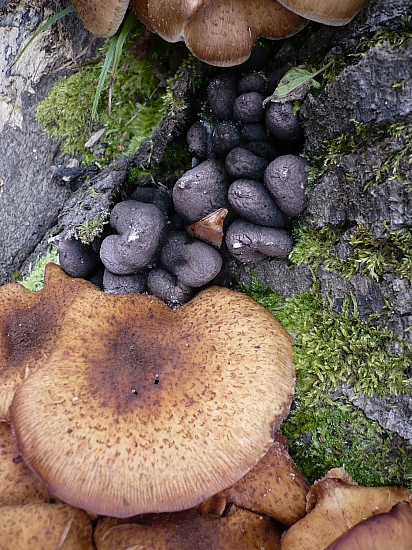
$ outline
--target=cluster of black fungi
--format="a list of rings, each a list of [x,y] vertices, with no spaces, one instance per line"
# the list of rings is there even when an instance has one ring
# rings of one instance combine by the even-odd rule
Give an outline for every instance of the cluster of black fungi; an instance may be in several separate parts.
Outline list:
[[[191,299],[197,289],[214,280],[222,269],[222,256],[233,257],[242,263],[253,264],[269,258],[286,259],[292,248],[292,239],[289,230],[290,218],[299,215],[305,207],[308,164],[299,154],[303,145],[303,131],[291,103],[268,102],[264,108],[263,103],[268,93],[268,80],[256,73],[237,78],[232,72],[225,72],[212,79],[207,90],[208,118],[196,121],[188,130],[187,137],[193,167],[181,176],[169,190],[166,186],[140,187],[128,199],[117,203],[111,212],[109,229],[87,246],[76,239],[58,241],[60,265],[68,274],[93,280],[109,293],[151,293],[175,308]]]

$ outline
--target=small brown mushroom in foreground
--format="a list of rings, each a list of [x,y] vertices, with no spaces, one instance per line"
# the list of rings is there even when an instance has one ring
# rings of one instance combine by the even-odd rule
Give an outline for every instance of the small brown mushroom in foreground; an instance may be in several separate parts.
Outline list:
[[[11,430],[10,425],[2,421],[0,424],[0,505],[20,505],[35,502],[47,502],[51,496],[44,486],[31,471],[20,456],[16,447]]]
[[[365,519],[380,514],[389,512],[394,505],[402,501],[412,503],[412,495],[405,487],[365,487],[356,485],[347,473],[342,468],[331,470],[325,477],[314,483],[308,494],[307,501],[307,515],[292,526],[285,534],[282,541],[282,550],[323,550],[344,533]]]
[[[88,515],[82,511],[63,504],[34,503],[18,506],[0,506],[0,513],[1,518],[0,527],[0,550],[93,550],[92,535],[92,526]]]
[[[288,528],[305,515],[306,496],[310,487],[309,483],[294,463],[287,450],[287,440],[280,434],[276,434],[274,442],[267,453],[250,472],[224,492],[228,501],[252,511],[270,516]]]
[[[270,518],[233,506],[226,517],[208,517],[193,509],[182,512],[166,514],[141,516],[120,522],[109,518],[104,519],[95,529],[94,540],[97,550],[128,550],[142,548],[154,548],[158,550],[201,550],[208,549],[231,550],[249,550],[253,548],[265,548],[273,550],[280,550],[280,536],[283,529]]]
[[[59,336],[62,323],[67,309],[72,301],[86,290],[99,292],[93,284],[81,279],[74,279],[68,276],[56,264],[49,264],[46,269],[44,278],[45,282],[43,290],[35,292],[29,291],[19,284],[15,283],[5,284],[0,289],[0,421],[9,421],[9,407],[16,390],[30,374],[34,372],[48,357]]]
[[[211,287],[174,312],[158,299],[147,295],[108,295],[94,290],[72,303],[65,317],[60,337],[53,351],[39,370],[28,378],[15,395],[11,408],[12,425],[19,452],[27,463],[54,495],[70,504],[95,513],[127,518],[134,514],[189,509],[235,483],[259,461],[272,444],[274,431],[287,416],[293,395],[295,376],[290,336],[266,309],[242,294],[218,287]]]
[[[409,550],[412,548],[412,509],[409,503],[403,502],[398,502],[389,512],[376,515],[362,521],[353,527],[326,548],[326,550]]]

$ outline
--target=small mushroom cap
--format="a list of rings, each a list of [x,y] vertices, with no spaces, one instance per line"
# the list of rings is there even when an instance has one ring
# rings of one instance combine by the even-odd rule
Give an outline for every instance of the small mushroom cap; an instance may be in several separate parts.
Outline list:
[[[97,550],[122,550],[144,548],[154,548],[158,550],[201,550],[206,549],[233,550],[249,550],[253,548],[269,548],[273,550],[280,550],[280,540],[281,530],[278,525],[269,518],[238,508],[234,507],[226,517],[207,517],[201,514],[195,509],[173,514],[152,515],[134,518],[126,523],[115,524],[111,518],[106,518],[97,527],[94,535],[94,539]]]
[[[30,374],[34,372],[45,360],[49,355],[59,335],[62,322],[68,306],[80,294],[86,290],[99,292],[93,284],[81,279],[73,279],[65,274],[63,270],[55,264],[51,263],[46,266],[44,278],[44,286],[42,290],[35,292],[30,292],[21,285],[16,283],[3,285],[0,289],[0,373],[1,377],[0,392],[0,421],[9,421],[9,407],[16,390]]]
[[[286,439],[280,434],[276,434],[275,440],[266,454],[246,475],[235,484],[224,492],[228,501],[257,513],[265,514],[280,522],[287,527],[294,524],[305,515],[306,497],[310,487],[309,483],[297,467],[288,453]]]
[[[332,2],[329,0],[278,0],[281,4],[295,13],[314,21],[328,25],[339,26],[344,25],[350,22],[360,10],[366,2],[366,0],[343,0]]]
[[[89,517],[85,512],[63,504],[34,503],[18,506],[1,506],[0,536],[0,548],[10,550],[24,550],[28,549],[55,550],[59,549],[70,550],[93,550],[92,535],[92,527]]]
[[[224,67],[241,64],[249,58],[251,51],[259,36],[271,39],[283,39],[296,33],[305,26],[306,20],[286,9],[279,3],[273,0],[211,0],[203,3],[190,19],[185,22],[183,32],[186,44],[193,54],[203,61],[212,65]]]
[[[307,515],[296,523],[285,533],[282,543],[282,550],[323,550],[344,533],[363,520],[374,515],[388,512],[397,503],[403,501],[412,502],[412,495],[405,487],[362,487],[349,480],[338,470],[334,471],[312,485],[307,498]]]
[[[11,430],[10,425],[4,422],[0,422],[0,500],[1,506],[10,505],[20,505],[35,502],[47,502],[51,495],[44,486],[31,471],[23,460],[19,455]]]
[[[227,208],[221,208],[209,214],[197,222],[188,226],[187,229],[188,233],[194,237],[203,241],[219,249],[221,247],[223,239],[223,229],[224,221],[228,213]]]
[[[101,292],[83,296],[70,307],[64,322],[64,335],[40,370],[29,377],[16,394],[11,407],[12,426],[20,454],[52,493],[67,503],[98,514],[127,517],[140,513],[181,510],[198,504],[236,482],[259,461],[272,444],[273,433],[288,414],[293,395],[295,376],[290,336],[266,309],[242,294],[218,287],[211,287],[174,312],[158,299],[147,295],[108,295]]]
[[[410,550],[412,547],[412,510],[410,504],[403,502],[399,502],[387,513],[376,515],[362,521],[348,531],[327,547],[326,550],[386,550],[390,549],[403,550]]]
[[[72,0],[72,4],[84,25],[93,35],[106,38],[115,34],[121,23],[127,10],[129,4],[128,0]]]

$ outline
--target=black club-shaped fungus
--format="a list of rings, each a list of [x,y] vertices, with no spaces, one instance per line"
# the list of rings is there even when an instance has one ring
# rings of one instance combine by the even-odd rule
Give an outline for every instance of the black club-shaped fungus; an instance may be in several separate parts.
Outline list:
[[[263,77],[257,74],[253,73],[254,74],[248,74],[241,78],[238,84],[238,94],[241,95],[245,93],[252,92],[256,92],[263,95],[265,94],[265,89],[266,85]]]
[[[129,275],[116,275],[112,273],[107,269],[105,269],[103,277],[103,286],[104,292],[111,294],[124,294],[131,293],[140,294],[145,292],[146,288],[146,278],[145,274],[141,273]]]
[[[232,150],[228,154],[225,160],[225,166],[228,173],[233,179],[239,179],[243,178],[257,180],[262,180],[264,172],[269,162],[245,149],[239,147]]]
[[[150,270],[147,276],[147,284],[149,292],[166,303],[172,308],[186,303],[194,296],[195,292],[194,288],[185,285],[178,280],[176,276],[161,268],[156,268],[151,270]]]
[[[139,202],[148,203],[154,204],[160,210],[164,213],[168,213],[172,205],[172,198],[170,190],[165,187],[140,187],[135,190],[132,195],[131,199]]]
[[[286,258],[292,250],[292,238],[286,230],[259,226],[250,222],[242,220],[235,220],[229,227],[226,234],[226,242],[229,252],[242,263],[253,264],[265,259],[266,256],[282,259]]]
[[[222,73],[213,79],[208,86],[207,91],[207,99],[211,110],[216,119],[221,120],[232,120],[234,116],[233,113],[233,104],[238,94],[237,91],[237,79],[232,73]]]
[[[65,239],[56,240],[59,252],[59,263],[63,270],[69,275],[73,277],[89,279],[95,271],[96,272],[101,265],[99,257],[90,244],[85,244],[76,239],[65,240]]]
[[[193,223],[203,218],[207,215],[216,210],[227,206],[227,199],[228,179],[222,162],[214,159],[203,162],[196,167],[186,172],[176,183],[173,189],[173,201],[176,212],[188,223]]]
[[[268,165],[264,175],[264,183],[269,192],[281,210],[289,216],[297,216],[303,211],[306,205],[306,196],[305,192],[307,184],[309,165],[303,158],[293,155],[284,155],[278,157]]]
[[[272,143],[265,142],[259,142],[256,141],[248,143],[243,147],[257,156],[263,158],[269,162],[275,159],[279,154],[279,153]]]
[[[200,287],[214,279],[221,269],[222,265],[222,258],[217,250],[211,246],[199,240],[192,240],[188,234],[175,232],[169,235],[166,240],[161,252],[161,262],[163,267],[168,271],[174,274],[183,285],[196,288]]]
[[[270,102],[266,105],[265,120],[267,129],[271,135],[285,144],[292,146],[300,143],[303,138],[303,134],[298,115],[293,113],[293,107],[291,102],[280,103]]]
[[[187,132],[187,140],[189,151],[196,158],[201,161],[211,158],[212,150],[211,138],[212,128],[208,123],[197,121],[191,126]]]
[[[235,212],[244,219],[259,225],[278,228],[285,227],[287,220],[287,216],[281,212],[262,184],[253,180],[241,179],[232,183],[228,191],[228,197],[229,203]]]
[[[258,122],[262,121],[264,119],[265,113],[263,106],[264,96],[256,92],[248,92],[237,97],[234,103],[233,108],[234,116],[240,123],[244,124]]]
[[[217,156],[221,158],[226,156],[230,150],[240,145],[241,137],[239,127],[232,122],[228,121],[224,121],[217,124],[213,130],[211,140],[213,149]]]
[[[264,123],[259,122],[257,123],[252,123],[246,124],[242,127],[241,134],[242,142],[246,143],[258,141],[259,142],[265,141],[267,142],[271,141],[266,130]]]
[[[129,275],[145,268],[150,262],[158,249],[166,229],[166,220],[162,212],[154,205],[131,200],[119,203],[113,208],[110,218],[110,224],[119,233],[115,235],[110,235],[103,240],[100,251],[100,256],[103,263],[108,270],[117,275]]]

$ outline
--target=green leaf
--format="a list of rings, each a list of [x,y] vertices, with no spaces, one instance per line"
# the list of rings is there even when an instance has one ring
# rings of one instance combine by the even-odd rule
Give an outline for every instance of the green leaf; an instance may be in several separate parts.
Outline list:
[[[283,103],[289,101],[295,101],[304,99],[309,90],[312,86],[319,88],[321,84],[314,79],[334,62],[332,58],[327,65],[316,71],[311,72],[303,67],[293,67],[285,74],[279,83],[273,94],[264,100],[263,105],[264,107],[269,101]]]

